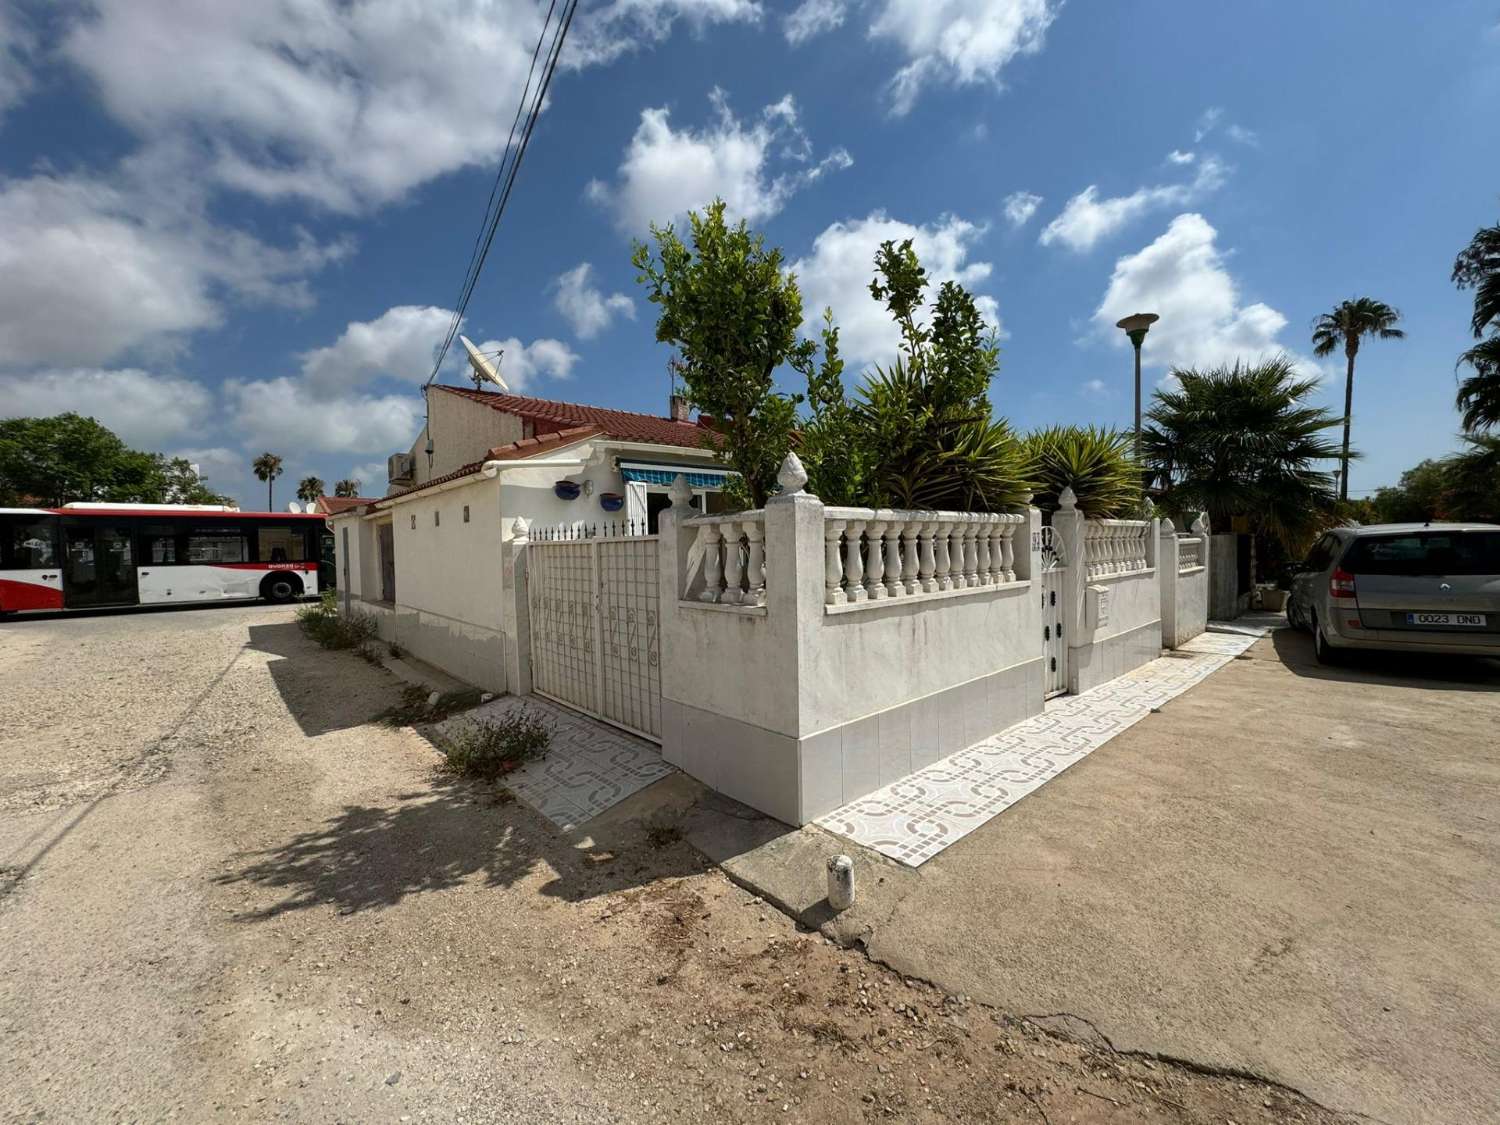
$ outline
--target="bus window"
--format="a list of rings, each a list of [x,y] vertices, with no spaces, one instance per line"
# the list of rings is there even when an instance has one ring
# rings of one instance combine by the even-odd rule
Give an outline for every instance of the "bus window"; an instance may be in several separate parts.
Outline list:
[[[251,561],[245,532],[239,527],[231,525],[210,526],[193,524],[188,530],[186,550],[187,562],[200,564],[235,563]]]
[[[55,521],[47,519],[22,519],[5,519],[0,526],[0,569],[44,569],[58,566],[58,558],[55,543]]]
[[[267,563],[301,562],[306,560],[306,533],[301,525],[294,526],[262,525],[257,528],[258,534],[258,550],[256,561]]]
[[[164,565],[175,564],[178,560],[177,528],[171,524],[156,524],[146,523],[141,526],[139,534],[140,542],[141,565]]]

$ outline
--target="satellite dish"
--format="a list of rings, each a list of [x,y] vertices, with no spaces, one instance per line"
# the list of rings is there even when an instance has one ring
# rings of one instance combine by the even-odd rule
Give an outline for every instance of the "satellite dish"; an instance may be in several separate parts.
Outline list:
[[[501,377],[495,363],[478,349],[466,336],[460,335],[459,339],[466,353],[473,372],[477,387],[481,380],[494,383],[509,394],[510,389]]]
[[[288,507],[289,512],[293,514],[302,514],[303,510],[296,500],[289,502]],[[309,511],[311,507],[309,504]]]

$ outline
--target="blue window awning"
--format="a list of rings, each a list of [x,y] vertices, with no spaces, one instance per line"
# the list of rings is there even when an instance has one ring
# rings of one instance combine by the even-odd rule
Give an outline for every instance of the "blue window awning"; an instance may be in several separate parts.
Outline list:
[[[739,474],[702,465],[674,465],[657,462],[632,461],[622,458],[619,462],[619,469],[624,481],[669,486],[679,474],[684,475],[689,486],[695,489],[714,491],[721,490],[728,479]]]

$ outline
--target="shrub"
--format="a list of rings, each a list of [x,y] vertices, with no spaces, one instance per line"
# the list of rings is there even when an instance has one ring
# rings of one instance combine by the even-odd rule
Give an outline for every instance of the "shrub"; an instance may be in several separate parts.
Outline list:
[[[1044,510],[1057,510],[1062,490],[1071,487],[1077,498],[1078,508],[1091,518],[1135,518],[1142,502],[1141,474],[1133,455],[1133,434],[1094,427],[1056,426],[1032,431],[1023,440],[1037,484],[1035,504]]]
[[[360,649],[377,635],[377,621],[373,615],[359,611],[341,613],[338,608],[336,591],[329,590],[323,593],[318,603],[300,607],[295,615],[303,632],[323,647],[331,649]]]
[[[445,767],[450,773],[482,780],[494,780],[512,771],[527,761],[541,757],[550,745],[551,729],[542,719],[524,710],[516,710],[497,719],[479,720],[465,724],[445,738]]]
[[[421,722],[435,722],[478,704],[484,694],[478,689],[464,689],[440,694],[436,701],[430,701],[433,693],[428,687],[419,684],[407,684],[401,689],[401,702],[386,710],[381,717],[389,726],[409,726]]]

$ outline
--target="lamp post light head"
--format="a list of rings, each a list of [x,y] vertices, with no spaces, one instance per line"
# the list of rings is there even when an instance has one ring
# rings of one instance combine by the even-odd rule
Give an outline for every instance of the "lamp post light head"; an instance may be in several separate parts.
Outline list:
[[[1152,313],[1137,313],[1125,317],[1117,322],[1117,327],[1124,331],[1134,346],[1138,351],[1151,325],[1160,319],[1158,314]]]

